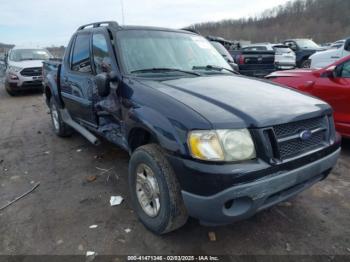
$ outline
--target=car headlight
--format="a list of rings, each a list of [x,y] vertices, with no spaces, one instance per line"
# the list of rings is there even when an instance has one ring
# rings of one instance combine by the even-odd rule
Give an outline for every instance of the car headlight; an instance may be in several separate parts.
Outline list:
[[[189,147],[192,157],[202,160],[211,161],[239,161],[248,160],[256,158],[256,153],[254,143],[251,136],[250,132],[246,129],[239,129],[235,130],[205,130],[193,131],[189,133],[188,138],[188,143]]]
[[[11,73],[12,72],[17,73],[21,71],[23,69],[21,67],[11,66],[9,66],[8,69]]]

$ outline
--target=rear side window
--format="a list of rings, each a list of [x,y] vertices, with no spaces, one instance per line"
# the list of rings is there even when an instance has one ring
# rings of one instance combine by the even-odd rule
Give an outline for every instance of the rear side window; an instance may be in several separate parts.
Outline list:
[[[289,48],[285,47],[276,47],[272,48],[276,51],[276,54],[283,54],[290,53],[294,52]]]
[[[111,60],[110,55],[108,51],[108,45],[105,36],[102,34],[94,34],[93,37],[93,58],[95,69],[97,74],[104,73],[102,72],[109,73],[111,70]]]
[[[72,59],[71,68],[74,72],[75,71],[83,73],[90,73],[92,72],[91,67],[90,57],[89,42],[90,37],[86,34],[81,34],[76,37],[76,39],[72,55]]]

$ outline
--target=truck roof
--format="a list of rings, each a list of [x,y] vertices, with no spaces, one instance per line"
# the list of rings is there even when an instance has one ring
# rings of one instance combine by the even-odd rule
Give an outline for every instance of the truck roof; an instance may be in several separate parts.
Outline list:
[[[163,31],[178,32],[192,34],[196,34],[187,30],[183,30],[166,28],[161,27],[145,26],[125,25],[121,25],[114,21],[103,21],[101,22],[96,22],[80,26],[77,31],[88,30],[92,30],[96,28],[102,27],[106,27],[112,30],[120,31],[123,30],[148,30]]]
[[[194,34],[196,33],[187,30],[175,29],[159,27],[147,26],[133,26],[125,25],[127,26],[122,26],[121,25],[120,30],[152,30],[163,31],[180,32],[185,33]]]

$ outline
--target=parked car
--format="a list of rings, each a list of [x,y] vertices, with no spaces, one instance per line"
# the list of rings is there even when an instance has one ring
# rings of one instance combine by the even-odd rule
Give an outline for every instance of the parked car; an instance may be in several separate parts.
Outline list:
[[[317,97],[329,103],[333,107],[335,123],[338,132],[340,132],[345,137],[350,138],[350,56],[348,56],[323,69],[303,70],[296,70],[276,72],[266,77],[275,82],[288,86]]]
[[[340,59],[346,57],[350,55],[350,38],[349,38],[341,44],[342,43],[340,40],[336,46],[341,45],[339,48],[334,48],[323,52],[317,53],[311,56],[310,58],[311,64],[311,68],[323,68],[334,63],[335,62]]]
[[[317,52],[326,50],[327,49],[321,47],[318,45],[313,41],[309,39],[291,39],[289,40],[285,40],[282,44],[286,45],[295,52],[296,56],[296,61],[297,67],[302,68],[309,68],[310,66],[310,62],[309,57],[315,53]]]
[[[97,134],[128,151],[131,156],[129,163],[129,187],[131,199],[135,212],[142,223],[153,232],[161,234],[177,229],[185,223],[189,215],[198,219],[203,223],[213,225],[225,224],[250,217],[255,213],[287,199],[326,178],[335,164],[340,152],[340,138],[336,134],[333,124],[331,107],[325,102],[273,84],[244,77],[233,73],[230,66],[206,39],[191,32],[153,27],[121,26],[114,22],[100,22],[89,25],[81,26],[73,36],[61,64],[56,61],[44,61],[46,103],[50,108],[53,130],[59,136],[69,136],[73,128],[94,144],[98,143]]]
[[[339,40],[335,42],[330,45],[330,49],[338,49],[344,46],[344,45],[346,41],[346,39],[342,39],[344,40]]]
[[[326,42],[328,43],[324,43],[318,45],[326,50],[330,49],[332,44],[333,43]]]
[[[47,59],[51,58],[52,56],[47,50],[43,49],[25,48],[19,47],[15,47],[11,49],[6,57],[5,87],[6,91],[11,95],[16,95],[18,91],[26,90],[31,89],[37,89],[42,90],[42,62]]]
[[[234,59],[239,68],[239,72],[244,75],[256,77],[264,77],[272,72],[276,71],[275,62],[275,51],[263,50],[247,50],[242,49],[238,50],[228,50]]]
[[[274,51],[275,53],[275,65],[277,69],[292,69],[296,67],[296,57],[294,52],[287,46],[280,44],[261,43],[263,44],[255,44],[244,47],[242,50],[249,51]]]
[[[230,65],[234,71],[239,72],[239,68],[237,64],[234,61],[234,60],[231,55],[228,51],[221,43],[214,41],[210,41],[211,43],[214,47],[225,59]]]

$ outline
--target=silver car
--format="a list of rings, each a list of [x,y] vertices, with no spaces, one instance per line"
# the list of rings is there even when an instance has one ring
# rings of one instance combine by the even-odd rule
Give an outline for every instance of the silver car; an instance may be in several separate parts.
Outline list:
[[[10,50],[5,60],[6,71],[5,74],[5,87],[7,91],[10,95],[15,95],[18,91],[32,89],[42,89],[42,62],[53,57],[47,50],[43,49],[23,48],[18,48],[16,47]]]

